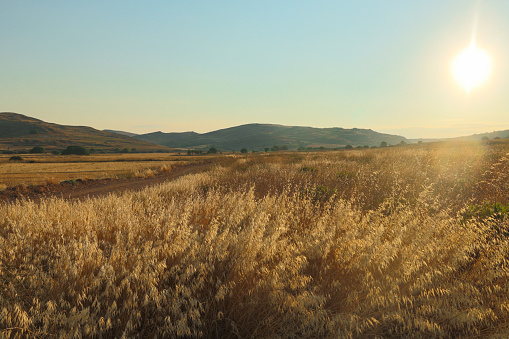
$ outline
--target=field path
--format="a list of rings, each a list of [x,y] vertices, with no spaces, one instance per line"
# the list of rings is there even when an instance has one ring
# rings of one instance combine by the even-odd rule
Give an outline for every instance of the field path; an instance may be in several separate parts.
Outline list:
[[[117,193],[129,190],[140,190],[146,187],[166,182],[188,174],[197,173],[207,170],[211,167],[211,163],[198,163],[177,167],[171,171],[147,178],[119,179],[104,179],[80,181],[78,179],[76,185],[68,184],[37,186],[18,187],[7,189],[0,194],[0,203],[13,201],[23,198],[27,198],[33,200],[38,200],[43,197],[60,197],[66,199],[76,199],[80,200],[89,197],[94,197],[103,196],[112,193]]]
[[[210,167],[210,164],[193,164],[178,168],[173,171],[148,178],[138,178],[122,180],[114,180],[104,183],[98,182],[98,185],[93,185],[75,188],[61,193],[61,197],[68,199],[83,199],[87,197],[93,197],[106,195],[110,193],[117,193],[129,190],[140,190],[146,187],[166,182],[188,174],[197,173],[202,171]]]

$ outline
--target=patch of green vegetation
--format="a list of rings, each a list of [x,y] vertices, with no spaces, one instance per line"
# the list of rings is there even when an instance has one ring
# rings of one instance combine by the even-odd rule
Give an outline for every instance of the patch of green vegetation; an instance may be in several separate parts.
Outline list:
[[[65,155],[72,155],[70,154],[79,155],[88,155],[90,154],[88,150],[81,146],[69,146],[60,154]]]
[[[504,204],[496,202],[494,203],[485,202],[481,204],[476,204],[470,205],[462,215],[463,217],[463,223],[465,223],[469,220],[474,220],[482,222],[492,222],[491,227],[495,232],[497,234],[504,237],[509,237],[509,230],[500,223],[509,216],[509,204],[504,205]]]
[[[306,166],[307,167],[303,167],[299,170],[302,172],[315,172],[318,170],[314,167],[310,167]]]
[[[356,173],[348,171],[341,171],[337,173],[338,180],[339,179],[343,179],[343,180],[347,179],[351,179],[356,177]]]
[[[40,154],[45,153],[45,149],[43,147],[39,146],[36,146],[29,150],[29,153],[34,154]]]
[[[329,200],[334,196],[336,196],[338,192],[336,189],[332,188],[322,185],[317,185],[317,186],[310,188],[304,188],[303,191],[304,194],[311,197],[312,201],[316,203],[321,203],[325,202]]]
[[[509,204],[505,205],[497,202],[493,203],[486,202],[482,204],[471,205],[467,208],[466,212],[463,214],[464,220],[473,219],[482,220],[491,219],[498,220],[502,220],[505,216],[509,214]]]

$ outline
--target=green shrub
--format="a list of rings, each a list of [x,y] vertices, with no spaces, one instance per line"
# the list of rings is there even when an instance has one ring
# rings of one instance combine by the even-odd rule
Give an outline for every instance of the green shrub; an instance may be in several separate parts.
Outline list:
[[[81,146],[69,146],[60,154],[64,155],[68,155],[72,154],[77,155],[88,155],[90,154],[88,150]]]
[[[13,156],[8,159],[11,161],[23,161],[23,158],[20,156]]]
[[[39,146],[36,146],[29,150],[29,153],[34,154],[40,154],[45,153],[45,149],[43,147]]]

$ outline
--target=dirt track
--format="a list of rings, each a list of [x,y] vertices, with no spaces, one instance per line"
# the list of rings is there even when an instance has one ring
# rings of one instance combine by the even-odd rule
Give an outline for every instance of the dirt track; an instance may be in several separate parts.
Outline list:
[[[193,173],[197,173],[207,169],[212,165],[209,163],[200,163],[182,166],[175,169],[170,172],[163,173],[150,178],[116,179],[78,180],[74,183],[64,183],[52,185],[26,186],[28,187],[19,186],[8,189],[0,193],[0,203],[18,200],[23,198],[27,198],[33,200],[37,200],[43,197],[49,197],[53,196],[60,197],[67,199],[83,199],[87,197],[94,197],[106,195],[110,193],[122,192],[129,190],[140,190],[146,187],[172,180],[185,175]]]

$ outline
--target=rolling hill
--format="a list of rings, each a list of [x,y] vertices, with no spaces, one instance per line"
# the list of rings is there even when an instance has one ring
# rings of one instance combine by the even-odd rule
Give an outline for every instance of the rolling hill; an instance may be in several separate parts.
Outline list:
[[[368,129],[319,128],[265,124],[247,124],[201,134],[194,132],[172,133],[155,132],[136,136],[135,137],[146,141],[170,147],[195,148],[205,148],[213,146],[223,150],[239,150],[243,148],[250,150],[262,150],[267,147],[287,145],[291,149],[302,147],[317,147],[324,146],[330,148],[343,147],[347,145],[361,146],[365,145],[372,146],[379,146],[382,141],[392,144],[397,144],[403,141],[408,141],[405,137],[381,133]]]
[[[4,112],[0,114],[0,151],[5,150],[28,150],[35,146],[41,146],[49,150],[61,150],[70,145],[78,145],[89,148],[94,148],[100,151],[111,151],[117,148],[122,149],[126,148],[130,150],[134,148],[138,151],[147,152],[153,152],[161,150],[168,150],[167,147],[152,144],[146,141],[115,133],[97,130],[91,127],[79,126],[67,126],[50,123],[20,114]]]
[[[452,139],[457,140],[482,140],[483,138],[487,138],[491,139],[498,138],[505,139],[509,138],[509,130],[499,130],[501,131],[496,131],[477,134],[466,136],[454,138]]]

